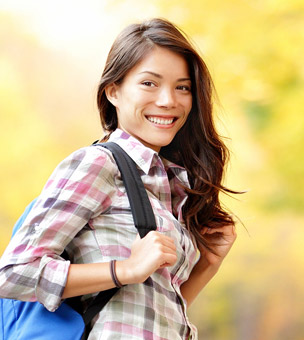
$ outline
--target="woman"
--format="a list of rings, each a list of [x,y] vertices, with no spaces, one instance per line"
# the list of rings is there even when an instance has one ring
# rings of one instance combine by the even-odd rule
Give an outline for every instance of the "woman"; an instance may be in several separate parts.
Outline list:
[[[109,53],[98,91],[98,105],[106,139],[119,144],[135,161],[148,194],[157,221],[157,230],[140,239],[135,228],[120,173],[110,152],[101,147],[85,147],[75,152],[60,163],[50,178],[21,229],[10,243],[1,261],[0,292],[1,297],[38,301],[53,312],[65,298],[82,295],[84,302],[97,292],[115,287],[108,263],[116,258],[116,277],[123,287],[108,303],[95,319],[89,339],[197,339],[197,331],[187,318],[186,309],[217,271],[236,238],[233,218],[220,207],[219,191],[231,192],[221,184],[227,152],[214,127],[212,112],[212,80],[204,62],[182,33],[170,21],[154,19],[143,23],[129,26],[116,39]],[[72,264],[59,256],[65,248],[72,258]],[[197,260],[197,249],[201,254]]]

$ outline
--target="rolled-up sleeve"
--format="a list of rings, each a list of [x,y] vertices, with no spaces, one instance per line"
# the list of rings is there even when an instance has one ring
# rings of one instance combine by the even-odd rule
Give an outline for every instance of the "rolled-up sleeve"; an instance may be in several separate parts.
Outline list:
[[[81,229],[93,219],[111,206],[111,199],[115,192],[114,175],[117,169],[113,160],[108,151],[101,147],[86,147],[75,152],[61,162],[50,177],[32,209],[20,228],[11,240],[0,261],[0,297],[28,301],[39,301],[48,309],[53,311],[60,305],[63,292],[66,283],[70,262],[65,260],[61,256],[64,249]]]

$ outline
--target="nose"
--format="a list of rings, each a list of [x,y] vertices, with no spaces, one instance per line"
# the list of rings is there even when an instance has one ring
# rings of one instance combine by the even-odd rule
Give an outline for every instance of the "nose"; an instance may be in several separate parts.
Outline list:
[[[159,91],[158,96],[156,101],[156,105],[160,107],[171,108],[177,107],[176,106],[177,102],[176,101],[176,95],[174,90],[168,88],[164,88]]]

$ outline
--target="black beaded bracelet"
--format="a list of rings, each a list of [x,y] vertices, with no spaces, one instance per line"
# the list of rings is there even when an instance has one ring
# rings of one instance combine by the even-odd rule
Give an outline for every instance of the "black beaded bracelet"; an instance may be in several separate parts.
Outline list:
[[[110,271],[111,277],[116,287],[119,288],[123,287],[123,286],[118,279],[116,275],[115,264],[116,264],[116,260],[111,260],[110,263]]]

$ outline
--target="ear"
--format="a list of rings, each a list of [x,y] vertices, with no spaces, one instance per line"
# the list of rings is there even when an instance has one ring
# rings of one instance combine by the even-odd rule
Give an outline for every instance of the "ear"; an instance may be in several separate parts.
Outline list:
[[[111,83],[105,87],[105,94],[107,98],[111,103],[113,106],[117,107],[118,101],[118,85]]]

